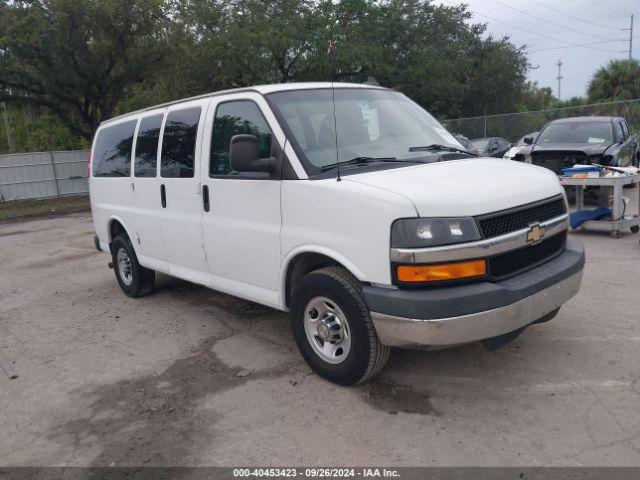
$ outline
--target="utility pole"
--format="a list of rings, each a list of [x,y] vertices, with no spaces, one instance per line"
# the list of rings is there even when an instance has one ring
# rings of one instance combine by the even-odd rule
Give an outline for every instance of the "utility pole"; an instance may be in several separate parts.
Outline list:
[[[1,102],[2,112],[3,119],[6,132],[7,140],[9,149],[11,153],[16,153],[16,148],[12,136],[7,108],[5,102]]]
[[[561,100],[561,79],[562,81],[563,77],[561,74],[561,68],[563,64],[561,60],[562,59],[559,59],[557,64],[558,68],[558,76],[556,77],[558,81],[558,100]]]
[[[631,61],[632,57],[632,53],[633,41],[632,43],[633,37],[633,30],[634,16],[635,15],[631,14],[630,28],[629,43],[629,58]]]
[[[633,32],[634,16],[632,13],[630,16],[630,28],[626,28],[620,29],[624,31],[629,31],[629,43],[628,56],[631,61],[632,57],[633,37]]]

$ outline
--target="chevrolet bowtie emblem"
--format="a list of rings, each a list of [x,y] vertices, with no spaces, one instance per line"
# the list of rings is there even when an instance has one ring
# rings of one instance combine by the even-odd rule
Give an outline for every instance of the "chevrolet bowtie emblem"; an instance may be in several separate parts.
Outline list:
[[[546,229],[538,224],[540,223],[530,224],[527,234],[526,239],[527,243],[532,245],[540,242],[544,238]]]

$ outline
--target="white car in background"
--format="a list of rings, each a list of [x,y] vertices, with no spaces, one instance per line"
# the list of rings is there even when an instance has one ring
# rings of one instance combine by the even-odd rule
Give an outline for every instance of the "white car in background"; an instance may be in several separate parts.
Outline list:
[[[523,148],[528,145],[523,141],[527,137],[537,137],[539,132],[534,132],[520,138],[517,143],[512,146],[503,156],[504,159],[514,160],[516,156]]]

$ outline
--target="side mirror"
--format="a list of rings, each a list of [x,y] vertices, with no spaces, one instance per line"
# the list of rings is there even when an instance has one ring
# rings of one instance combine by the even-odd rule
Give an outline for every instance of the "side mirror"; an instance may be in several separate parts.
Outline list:
[[[238,172],[272,172],[276,170],[276,162],[274,158],[260,158],[260,154],[258,138],[254,135],[246,134],[240,134],[232,137],[230,141],[230,165],[232,169]]]
[[[534,138],[535,137],[528,135],[530,136],[525,136],[523,140],[526,145],[530,145],[533,144]]]

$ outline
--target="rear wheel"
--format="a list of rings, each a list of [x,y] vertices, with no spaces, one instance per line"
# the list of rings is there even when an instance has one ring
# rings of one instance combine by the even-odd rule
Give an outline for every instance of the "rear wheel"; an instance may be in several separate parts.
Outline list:
[[[368,308],[362,295],[359,282],[344,269],[339,267],[327,267],[309,273],[294,286],[291,296],[290,320],[295,340],[302,355],[311,368],[320,376],[341,385],[352,385],[364,382],[378,373],[386,364],[389,358],[390,348],[382,345],[377,337]]]
[[[155,271],[144,268],[140,265],[132,245],[129,239],[126,235],[120,234],[114,240],[111,247],[112,255],[112,262],[116,278],[121,288],[125,294],[131,297],[139,297],[150,293],[153,289],[155,281]]]

